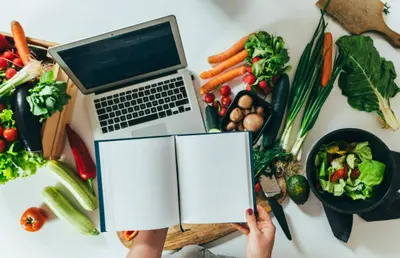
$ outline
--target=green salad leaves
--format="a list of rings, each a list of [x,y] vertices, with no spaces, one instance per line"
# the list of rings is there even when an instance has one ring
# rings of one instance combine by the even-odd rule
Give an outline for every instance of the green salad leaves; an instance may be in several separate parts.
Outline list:
[[[290,69],[290,66],[285,65],[289,62],[288,50],[285,47],[285,43],[282,37],[270,35],[268,32],[262,31],[250,35],[248,40],[245,45],[245,49],[247,50],[248,54],[247,62],[252,66],[252,70],[257,79],[254,85],[258,84],[258,82],[263,80],[267,81],[269,85],[274,85],[273,77],[280,75],[284,73]],[[253,64],[253,58],[257,57],[261,59]]]
[[[66,93],[67,85],[65,82],[56,81],[53,71],[48,71],[41,76],[38,84],[34,88],[29,90],[31,94],[26,98],[30,106],[31,112],[36,116],[40,116],[40,122],[43,122],[49,117],[53,114],[58,111],[62,111],[65,104],[66,105],[71,97]]]
[[[321,190],[328,192],[336,196],[346,195],[354,200],[370,198],[374,195],[374,188],[382,182],[384,175],[386,165],[373,159],[372,152],[368,142],[345,144],[338,142],[334,142],[322,147],[315,157],[315,163],[318,173]]]
[[[354,108],[362,111],[371,112],[376,112],[383,120],[387,126],[394,130],[400,129],[400,125],[398,120],[390,106],[390,99],[400,92],[400,88],[396,84],[394,80],[397,76],[393,63],[382,58],[373,44],[373,40],[367,36],[343,36],[337,42],[339,52],[345,63],[343,70],[339,78],[339,85],[343,95],[347,96],[349,104]]]

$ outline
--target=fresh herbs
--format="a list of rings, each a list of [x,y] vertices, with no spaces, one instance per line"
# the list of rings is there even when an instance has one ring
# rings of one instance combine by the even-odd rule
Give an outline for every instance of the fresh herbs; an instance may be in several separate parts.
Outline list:
[[[400,88],[395,84],[396,72],[393,63],[382,58],[373,44],[373,40],[367,36],[343,36],[337,42],[340,54],[343,58],[345,63],[343,68],[344,72],[339,76],[339,86],[342,90],[342,94],[348,97],[348,103],[354,108],[363,111],[371,112],[375,111],[392,130],[398,130],[400,126],[399,122],[390,105],[390,99],[394,97],[400,92]]]
[[[278,36],[274,36],[264,31],[260,31],[250,35],[245,45],[245,49],[247,50],[248,54],[247,62],[252,66],[252,71],[257,80],[252,85],[257,85],[261,81],[266,81],[270,85],[274,85],[273,77],[278,76],[284,73],[291,68],[287,64],[290,60],[287,49],[285,47],[285,43],[282,37]]]
[[[352,143],[349,144],[345,142],[337,141],[321,147],[315,158],[315,164],[318,175],[321,191],[325,191],[337,196],[346,195],[354,200],[370,198],[374,195],[374,188],[382,182],[386,165],[373,159],[372,152],[368,142]]]
[[[30,94],[31,95],[26,98],[30,106],[30,111],[36,116],[41,116],[40,122],[44,121],[53,114],[58,111],[62,111],[65,104],[66,105],[71,97],[66,93],[67,86],[65,82],[56,81],[53,71],[48,71],[41,76],[38,84],[34,88],[29,90]]]
[[[383,11],[385,15],[386,15],[390,14],[390,10],[391,6],[386,2],[385,4],[384,2],[384,6]]]
[[[286,153],[281,147],[278,142],[277,144],[276,144],[272,148],[261,151],[259,147],[254,147],[253,150],[254,172],[254,177],[256,177],[260,175],[273,161],[276,161],[284,158],[289,156],[290,154]]]

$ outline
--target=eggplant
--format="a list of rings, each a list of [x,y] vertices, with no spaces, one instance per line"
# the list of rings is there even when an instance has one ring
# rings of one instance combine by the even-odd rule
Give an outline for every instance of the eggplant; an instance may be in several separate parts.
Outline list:
[[[29,90],[34,87],[34,83],[30,82],[24,84],[17,87],[14,92],[12,104],[12,108],[14,113],[14,118],[16,122],[17,131],[22,145],[26,150],[33,152],[42,153],[42,138],[41,136],[42,124],[39,116],[35,116],[30,110],[30,106],[26,99],[26,97],[30,95]]]

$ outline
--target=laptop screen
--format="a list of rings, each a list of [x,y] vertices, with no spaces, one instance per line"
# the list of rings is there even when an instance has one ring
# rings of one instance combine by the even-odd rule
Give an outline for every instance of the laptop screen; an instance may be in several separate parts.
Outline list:
[[[79,80],[81,85],[88,90],[98,87],[157,71],[174,66],[180,65],[181,61],[176,44],[170,22],[165,22],[125,33],[123,33],[107,38],[84,44],[58,51],[58,55],[73,74],[75,78]]]

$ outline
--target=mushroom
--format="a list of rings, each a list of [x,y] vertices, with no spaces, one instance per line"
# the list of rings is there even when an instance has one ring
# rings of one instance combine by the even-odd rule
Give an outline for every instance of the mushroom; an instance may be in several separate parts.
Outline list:
[[[231,123],[230,121],[226,127],[227,132],[228,131],[232,131],[236,129],[236,124],[235,123],[231,121]]]
[[[238,106],[244,109],[250,109],[253,104],[253,100],[251,96],[247,95],[243,95],[243,96],[239,98],[238,102]]]
[[[264,116],[264,108],[262,106],[258,106],[256,110],[256,113],[260,115],[260,116]]]
[[[235,122],[239,122],[240,121],[243,119],[243,114],[240,108],[237,108],[233,109],[229,116],[231,121]]]
[[[252,113],[256,113],[256,108],[257,107],[253,106],[252,105],[250,113],[251,112]]]
[[[237,124],[237,129],[240,131],[244,131],[245,129],[242,122],[241,122]]]
[[[243,125],[245,129],[254,132],[259,132],[261,129],[264,123],[264,118],[258,114],[250,114],[245,117],[243,121]]]
[[[244,116],[248,116],[246,115],[250,114],[251,111],[248,109],[244,109],[243,112]]]

